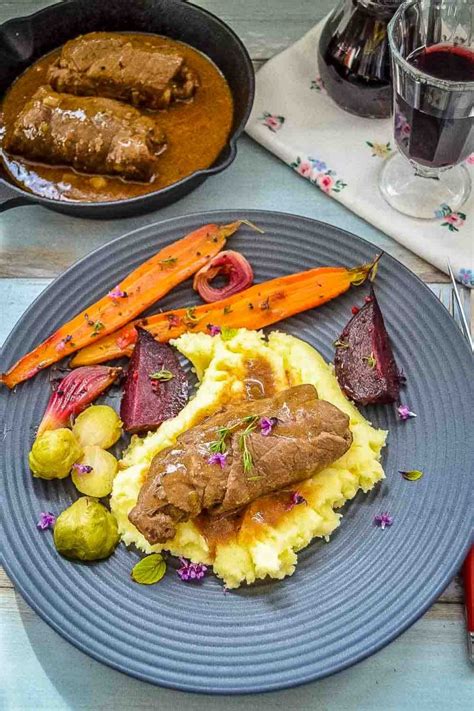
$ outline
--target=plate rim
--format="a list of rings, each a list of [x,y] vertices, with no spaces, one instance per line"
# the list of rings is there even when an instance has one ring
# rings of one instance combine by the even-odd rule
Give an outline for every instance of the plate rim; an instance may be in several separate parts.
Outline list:
[[[233,696],[272,692],[296,687],[334,675],[363,661],[396,639],[422,616],[436,600],[452,578],[460,568],[467,551],[472,544],[474,532],[471,527],[471,533],[455,556],[450,557],[451,563],[435,590],[430,594],[424,602],[411,612],[395,632],[387,632],[383,637],[348,660],[341,663],[330,672],[310,672],[294,681],[266,684],[260,682],[247,689],[237,688],[229,689],[209,688],[205,689],[186,682],[176,683],[165,681],[158,681],[137,670],[129,670],[126,665],[103,657],[60,626],[23,586],[14,568],[14,556],[11,564],[5,549],[0,554],[0,560],[16,589],[28,604],[53,630],[79,650],[95,660],[129,676],[156,686],[181,691],[214,696]],[[174,222],[179,228],[179,223],[194,220],[214,218],[218,222],[218,216],[241,213],[246,216],[279,217],[302,220],[312,225],[322,225],[381,252],[387,260],[391,260],[408,274],[409,278],[414,279],[423,286],[425,291],[438,306],[444,306],[424,281],[396,258],[368,240],[338,226],[298,214],[272,210],[258,209],[221,208],[214,210],[199,211],[160,220],[141,226],[116,237],[81,257],[55,278],[40,293],[16,321],[0,350],[0,356],[4,356],[14,338],[17,328],[49,290],[58,282],[69,278],[70,273],[114,244],[127,240],[133,236]],[[473,357],[469,347],[448,310],[444,307],[455,329],[457,342],[463,343],[467,355]],[[6,523],[2,520],[0,528],[6,530]]]

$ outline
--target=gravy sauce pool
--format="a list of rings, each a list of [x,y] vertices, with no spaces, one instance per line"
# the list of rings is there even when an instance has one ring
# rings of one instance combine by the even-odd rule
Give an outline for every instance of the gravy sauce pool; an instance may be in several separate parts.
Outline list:
[[[214,517],[206,513],[200,514],[194,521],[195,525],[206,540],[212,553],[215,553],[216,546],[237,537],[244,543],[249,543],[259,538],[259,533],[263,531],[266,525],[275,525],[287,512],[291,506],[291,496],[293,492],[288,490],[282,490],[259,498],[237,512]],[[271,368],[268,362],[262,359],[251,359],[247,361],[245,378],[246,400],[253,400],[273,396],[275,392]],[[304,485],[303,481],[298,487],[299,492]]]
[[[13,84],[7,92],[0,107],[0,152],[3,170],[13,182],[33,193],[41,196],[59,200],[96,202],[126,199],[150,193],[170,185],[198,170],[211,166],[226,143],[231,129],[233,116],[233,102],[230,90],[224,77],[210,59],[186,44],[161,36],[136,33],[128,33],[129,40],[138,44],[144,41],[168,49],[173,49],[181,54],[190,68],[196,71],[199,77],[199,86],[191,102],[174,102],[167,111],[145,112],[154,118],[167,135],[168,148],[158,159],[158,174],[151,183],[125,181],[116,177],[80,174],[68,166],[49,166],[6,155],[1,148],[1,142],[7,125],[12,123],[25,104],[40,86],[46,84],[47,70],[60,54],[60,48],[40,59],[26,70]]]

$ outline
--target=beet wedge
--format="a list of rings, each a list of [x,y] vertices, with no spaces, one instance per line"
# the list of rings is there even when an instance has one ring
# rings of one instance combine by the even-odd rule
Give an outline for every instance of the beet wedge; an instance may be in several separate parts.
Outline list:
[[[365,305],[350,320],[335,343],[336,351],[334,360],[335,372],[340,386],[348,398],[361,405],[391,403],[397,401],[402,378],[393,354],[388,333],[385,326],[383,316],[372,288],[371,294]]]
[[[125,431],[133,433],[155,430],[165,420],[178,414],[187,402],[188,396],[188,383],[186,374],[170,345],[159,343],[145,329],[137,328],[137,343],[130,362],[124,388],[124,393],[121,403],[120,414]]]

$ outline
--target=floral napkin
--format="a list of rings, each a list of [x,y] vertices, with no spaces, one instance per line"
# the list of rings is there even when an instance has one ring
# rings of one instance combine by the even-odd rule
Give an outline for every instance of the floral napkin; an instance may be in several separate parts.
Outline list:
[[[465,285],[474,288],[474,191],[460,211],[452,211],[448,204],[440,205],[433,220],[420,220],[402,215],[388,205],[379,191],[378,180],[383,161],[395,150],[392,120],[359,118],[340,109],[327,94],[318,75],[317,58],[317,47],[323,22],[319,23],[295,44],[266,63],[257,75],[255,104],[246,129],[249,135],[276,155],[301,176],[424,259],[445,272],[448,258],[458,280]],[[466,163],[472,174],[474,159],[473,153]]]

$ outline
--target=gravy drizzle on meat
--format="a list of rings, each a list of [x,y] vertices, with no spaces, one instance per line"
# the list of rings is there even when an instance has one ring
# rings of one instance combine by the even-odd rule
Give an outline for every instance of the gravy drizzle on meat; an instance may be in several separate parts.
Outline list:
[[[195,518],[204,511],[214,516],[236,511],[258,498],[291,486],[310,477],[342,456],[348,449],[352,441],[348,417],[332,404],[318,399],[315,388],[310,385],[299,385],[282,392],[272,398],[237,403],[210,417],[180,436],[174,446],[161,452],[153,459],[147,479],[142,488],[136,505],[129,514],[130,520],[150,543],[166,542],[175,535],[177,523]],[[249,433],[246,440],[252,461],[251,473],[244,466],[241,437],[249,417],[260,418],[276,418],[276,424],[270,436],[263,435],[258,426]],[[211,445],[219,437],[223,427],[229,430],[225,463],[221,466],[210,458]]]

